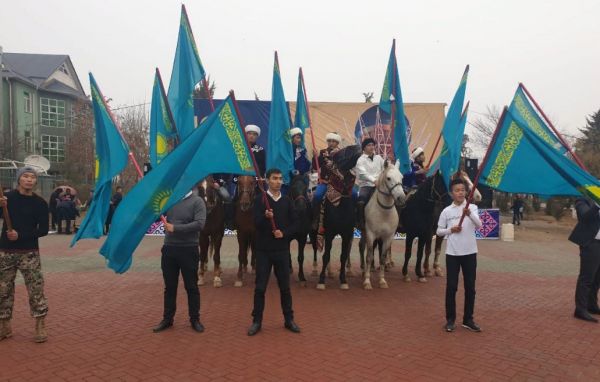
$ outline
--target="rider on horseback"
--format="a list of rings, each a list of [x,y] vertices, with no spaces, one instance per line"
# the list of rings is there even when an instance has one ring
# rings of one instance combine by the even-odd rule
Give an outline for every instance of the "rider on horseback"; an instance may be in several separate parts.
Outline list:
[[[365,221],[364,216],[364,211],[365,207],[375,190],[375,182],[383,170],[384,166],[384,159],[379,155],[375,153],[375,140],[371,138],[368,138],[363,141],[361,145],[363,152],[362,156],[358,160],[356,164],[356,174],[358,179],[359,193],[357,206],[358,218],[358,226],[363,230]]]
[[[320,150],[318,157],[316,159],[318,163],[320,171],[319,178],[319,182],[313,195],[312,203],[313,209],[313,225],[316,230],[318,223],[318,219],[322,201],[327,189],[327,185],[329,181],[330,175],[329,167],[326,162],[330,159],[331,155],[339,150],[339,145],[341,142],[341,136],[335,132],[331,132],[326,135],[327,148]],[[316,163],[313,163],[313,168],[317,168]],[[316,161],[314,157],[312,161]]]
[[[417,147],[412,151],[411,156],[411,171],[403,175],[403,185],[407,193],[411,190],[415,189],[419,185],[423,183],[426,179],[428,170],[424,164],[425,160],[425,154],[423,148]]]
[[[304,175],[310,172],[311,164],[307,157],[307,150],[303,147],[302,140],[302,131],[299,127],[295,127],[290,130],[290,136],[292,137],[292,141],[294,158],[294,175]]]

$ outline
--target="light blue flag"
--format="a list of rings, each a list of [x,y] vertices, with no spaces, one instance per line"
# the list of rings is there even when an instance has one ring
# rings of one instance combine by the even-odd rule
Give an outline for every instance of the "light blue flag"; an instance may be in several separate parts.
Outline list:
[[[453,174],[457,172],[459,168],[462,144],[467,115],[466,110],[463,114],[463,107],[469,70],[469,66],[467,65],[456,92],[448,110],[442,130],[442,135],[444,140],[444,144],[440,156],[440,171],[442,174],[447,188],[449,187],[450,181]]]
[[[177,138],[176,128],[174,124],[166,95],[165,96],[161,76],[157,67],[155,75],[150,115],[150,137],[149,141],[150,153],[150,161],[153,169],[167,156],[169,147],[169,140]]]
[[[184,5],[182,5],[181,16],[178,39],[175,57],[168,92],[168,98],[173,114],[178,131],[180,141],[185,140],[191,133],[195,127],[193,100],[193,94],[195,86],[205,77],[205,72],[195,42]]]
[[[409,148],[407,134],[407,125],[404,110],[395,50],[395,41],[394,39],[390,55],[383,87],[380,100],[379,107],[390,115],[393,119],[394,134],[393,141],[394,154],[395,160],[400,160],[400,169],[401,173],[405,174],[411,171]]]
[[[294,126],[300,128],[302,132],[302,139],[301,146],[305,149],[305,133],[306,129],[310,128],[308,112],[308,106],[306,102],[306,97],[302,71],[301,67],[299,71],[298,82],[298,89],[296,107]]]
[[[290,132],[289,133],[291,121],[288,108],[286,103],[280,75],[279,65],[277,52],[275,52],[275,58],[273,74],[272,95],[270,110],[268,130],[268,146],[266,158],[266,162],[267,170],[271,168],[277,168],[282,171],[285,184],[289,184],[291,175],[294,169],[294,158]]]
[[[181,199],[200,181],[212,173],[232,173],[244,175],[255,175],[254,167],[233,102],[230,96],[183,142],[164,159],[159,166],[148,173],[124,198],[117,209],[113,218],[110,232],[99,252],[108,260],[108,267],[119,273],[127,271],[131,265],[134,252],[149,226]]]
[[[515,193],[537,194],[551,196],[578,196],[583,194],[600,203],[600,181],[582,169],[564,155],[550,142],[539,135],[539,131],[518,115],[513,113],[506,108],[500,125],[496,140],[493,146],[489,148],[489,159],[482,170],[479,182],[501,191]]]
[[[71,248],[79,239],[92,238],[100,238],[103,234],[106,219],[109,211],[112,187],[112,179],[120,173],[127,166],[129,150],[128,146],[122,137],[112,118],[99,88],[91,72],[89,75],[96,134],[95,183],[95,188],[91,206],[71,242]]]

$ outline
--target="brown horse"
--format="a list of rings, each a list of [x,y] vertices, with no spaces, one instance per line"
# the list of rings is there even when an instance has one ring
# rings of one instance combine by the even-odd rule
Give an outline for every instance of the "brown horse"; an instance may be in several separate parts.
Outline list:
[[[256,181],[254,176],[239,176],[237,184],[237,194],[235,202],[235,223],[237,230],[237,237],[239,250],[238,255],[239,266],[234,287],[242,287],[244,274],[247,273],[248,263],[248,251],[251,250],[251,262],[252,274],[255,270],[255,227],[253,210],[256,188]]]
[[[218,191],[212,186],[214,182],[212,176],[206,177],[206,186],[199,189],[199,195],[205,197],[207,213],[205,225],[203,229],[200,233],[199,241],[200,251],[200,265],[199,270],[198,285],[204,285],[205,281],[204,276],[208,268],[209,252],[214,261],[214,273],[213,286],[218,288],[223,286],[221,278],[222,270],[220,264],[220,251],[224,234],[225,224],[225,215],[222,198]]]

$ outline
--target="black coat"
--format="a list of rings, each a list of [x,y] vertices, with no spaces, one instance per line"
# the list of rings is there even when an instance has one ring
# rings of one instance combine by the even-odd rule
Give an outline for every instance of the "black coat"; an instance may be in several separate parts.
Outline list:
[[[600,207],[595,203],[589,199],[585,198],[581,198],[576,201],[575,207],[577,214],[578,222],[569,237],[569,240],[580,246],[586,246],[594,240],[600,229]]]

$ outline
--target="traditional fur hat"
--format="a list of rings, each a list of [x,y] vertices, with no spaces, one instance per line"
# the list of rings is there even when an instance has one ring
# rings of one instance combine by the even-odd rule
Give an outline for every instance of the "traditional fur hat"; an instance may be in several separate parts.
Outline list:
[[[296,127],[295,127],[291,129],[290,130],[290,136],[292,137],[299,134],[302,135],[302,130],[300,128]]]
[[[414,161],[420,154],[424,153],[424,152],[423,148],[419,147],[416,147],[411,154],[410,158]]]
[[[333,132],[326,134],[326,140],[333,140],[339,142],[337,143],[341,143],[341,139],[342,140],[340,135],[334,132]]]
[[[259,137],[261,133],[261,130],[259,126],[251,124],[247,125],[246,124],[245,131],[246,133],[251,132],[255,132]]]

